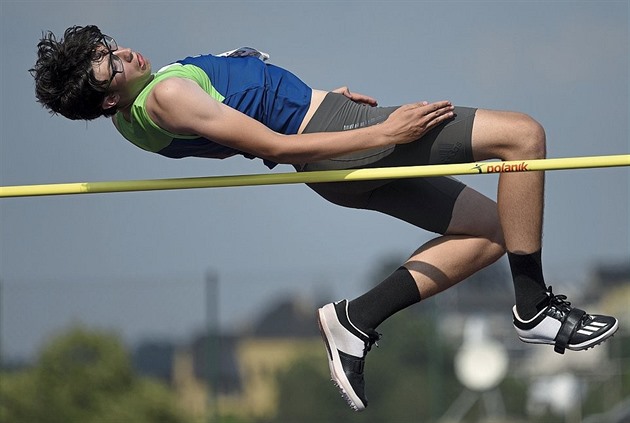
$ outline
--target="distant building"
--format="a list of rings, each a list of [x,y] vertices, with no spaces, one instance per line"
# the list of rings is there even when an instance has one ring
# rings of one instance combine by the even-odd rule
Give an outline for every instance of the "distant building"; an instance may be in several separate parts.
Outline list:
[[[143,343],[137,348],[133,352],[131,357],[133,366],[136,371],[142,375],[158,379],[166,383],[170,384],[173,377],[173,363],[176,347],[174,343],[167,341],[150,341]]]
[[[276,411],[278,403],[277,375],[282,371],[288,369],[295,360],[322,347],[314,316],[314,306],[294,299],[286,299],[269,308],[252,328],[239,335],[204,334],[197,337],[188,348],[179,348],[172,357],[173,379],[172,384],[180,396],[181,404],[194,415],[200,417],[210,415],[216,411],[220,414],[260,418],[272,417]]]
[[[594,287],[601,290],[606,290],[630,283],[630,257],[628,260],[616,263],[606,264],[601,264],[595,267],[592,279]]]

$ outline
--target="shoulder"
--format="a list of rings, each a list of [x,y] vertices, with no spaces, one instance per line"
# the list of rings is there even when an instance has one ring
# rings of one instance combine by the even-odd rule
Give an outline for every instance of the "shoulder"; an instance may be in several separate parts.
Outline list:
[[[153,88],[149,96],[156,100],[163,101],[174,100],[180,97],[189,91],[202,88],[195,82],[186,78],[172,77],[158,82]]]
[[[210,96],[203,89],[196,81],[185,78],[174,77],[160,81],[154,86],[145,103],[146,112],[152,121],[161,128],[172,133],[187,135],[200,133],[199,125],[207,121],[216,114],[221,105]]]
[[[149,112],[159,110],[172,110],[183,106],[201,95],[206,96],[205,92],[195,81],[185,78],[174,77],[160,81],[153,87],[146,100],[146,107]]]

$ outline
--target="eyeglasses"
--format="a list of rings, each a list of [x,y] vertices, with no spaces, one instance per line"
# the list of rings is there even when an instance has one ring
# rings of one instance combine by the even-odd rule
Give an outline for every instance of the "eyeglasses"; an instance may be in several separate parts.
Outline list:
[[[112,37],[103,34],[101,42],[107,50],[106,54],[109,54],[111,71],[112,71],[111,76],[106,86],[105,91],[108,91],[111,84],[116,75],[124,72],[124,65],[120,57],[119,57],[113,53],[119,48],[116,42]],[[102,58],[102,52],[101,55]]]

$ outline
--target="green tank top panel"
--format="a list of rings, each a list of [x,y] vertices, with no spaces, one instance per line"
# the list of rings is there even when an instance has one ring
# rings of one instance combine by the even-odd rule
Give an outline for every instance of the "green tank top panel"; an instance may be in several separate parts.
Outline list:
[[[174,134],[161,128],[152,121],[146,109],[146,101],[152,89],[160,82],[168,78],[174,77],[190,79],[196,82],[206,93],[219,102],[223,102],[225,97],[214,88],[207,74],[201,69],[193,65],[184,65],[177,63],[162,68],[154,75],[154,79],[146,86],[136,99],[131,108],[131,122],[127,121],[120,112],[115,115],[114,119],[119,132],[128,140],[142,149],[153,152],[157,152],[168,146],[174,138],[183,139],[196,139],[199,135],[186,135]]]

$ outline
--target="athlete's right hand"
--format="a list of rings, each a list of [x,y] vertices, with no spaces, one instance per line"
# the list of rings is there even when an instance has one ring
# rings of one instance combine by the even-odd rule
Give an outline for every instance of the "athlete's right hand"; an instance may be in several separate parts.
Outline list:
[[[382,129],[386,131],[386,135],[392,139],[394,144],[402,144],[411,142],[419,139],[436,126],[453,117],[454,106],[448,101],[439,101],[433,103],[423,102],[404,105],[395,110],[382,125]]]

